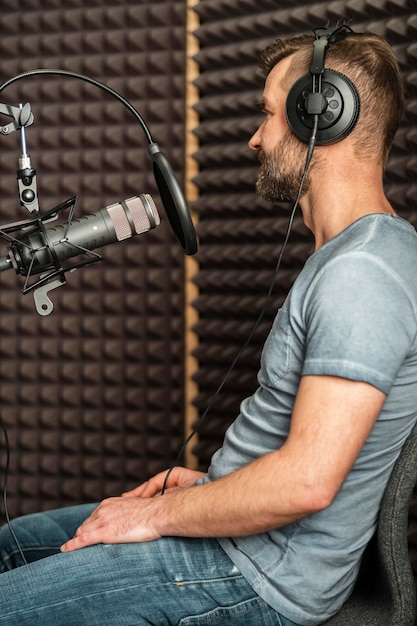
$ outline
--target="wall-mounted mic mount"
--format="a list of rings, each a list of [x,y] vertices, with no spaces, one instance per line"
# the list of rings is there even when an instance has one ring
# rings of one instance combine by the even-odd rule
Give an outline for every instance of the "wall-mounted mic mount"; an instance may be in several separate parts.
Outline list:
[[[152,198],[146,193],[107,207],[93,214],[74,219],[76,195],[47,213],[41,214],[39,208],[36,179],[36,170],[32,167],[26,143],[26,128],[35,121],[29,103],[12,106],[0,103],[0,113],[12,117],[14,121],[0,127],[0,134],[7,135],[16,130],[20,131],[22,152],[17,172],[19,202],[33,215],[30,219],[13,223],[0,227],[0,236],[9,242],[8,256],[0,259],[0,272],[11,268],[26,277],[22,293],[33,292],[36,308],[39,314],[47,315],[53,311],[53,305],[48,296],[48,292],[66,283],[65,273],[103,259],[94,249],[151,230],[161,222]],[[144,131],[148,144],[148,152],[153,164],[153,172],[160,197],[175,237],[188,256],[197,253],[197,238],[189,210],[183,194],[168,160],[154,141],[148,127],[136,109],[121,95],[106,85],[87,76],[60,69],[36,69],[14,76],[0,86],[0,92],[16,81],[38,75],[56,75],[79,79],[96,86],[113,96],[132,113]],[[46,228],[45,225],[56,220],[65,209],[69,211],[68,220],[62,224]],[[64,265],[62,261],[80,255],[84,256],[81,260]],[[39,278],[33,282],[29,282],[30,277],[40,274]]]

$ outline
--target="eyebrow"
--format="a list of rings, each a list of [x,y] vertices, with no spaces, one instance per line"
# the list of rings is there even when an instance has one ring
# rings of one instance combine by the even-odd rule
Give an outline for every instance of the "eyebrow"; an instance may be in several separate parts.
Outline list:
[[[261,98],[257,100],[257,105],[263,109],[271,109],[273,106],[273,101],[264,96],[261,97]]]

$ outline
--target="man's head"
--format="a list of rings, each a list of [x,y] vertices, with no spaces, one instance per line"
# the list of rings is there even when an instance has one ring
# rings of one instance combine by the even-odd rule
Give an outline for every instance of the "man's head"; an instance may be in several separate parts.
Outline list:
[[[374,34],[349,32],[344,38],[331,44],[327,49],[325,57],[325,67],[340,73],[353,83],[359,95],[360,101],[360,113],[353,137],[356,156],[360,159],[376,158],[381,164],[385,164],[392,142],[403,112],[404,102],[402,84],[398,64],[391,48],[385,40]],[[316,38],[312,35],[297,37],[286,40],[279,40],[265,49],[261,59],[261,68],[266,78],[278,62],[291,56],[291,62],[288,67],[284,79],[285,87],[289,90],[296,81],[304,75],[308,76],[313,54],[313,44]]]
[[[295,201],[298,193],[306,159],[306,146],[291,132],[286,119],[285,111],[288,89],[286,77],[292,62],[292,56],[279,61],[267,75],[261,103],[265,115],[264,120],[249,142],[250,148],[256,151],[261,165],[256,187],[259,194],[264,198],[272,202],[283,201]],[[310,166],[310,171],[304,182],[303,191],[307,192],[310,186],[312,170],[316,169],[320,160],[316,154],[314,159]]]

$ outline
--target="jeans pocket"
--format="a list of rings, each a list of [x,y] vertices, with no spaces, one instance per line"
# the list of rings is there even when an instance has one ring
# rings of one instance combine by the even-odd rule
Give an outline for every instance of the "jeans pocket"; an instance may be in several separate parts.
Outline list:
[[[232,624],[239,624],[239,626],[290,626],[291,622],[281,619],[280,615],[268,605],[260,597],[256,597],[228,607],[218,607],[210,611],[198,615],[194,615],[183,618],[177,626],[228,626]]]

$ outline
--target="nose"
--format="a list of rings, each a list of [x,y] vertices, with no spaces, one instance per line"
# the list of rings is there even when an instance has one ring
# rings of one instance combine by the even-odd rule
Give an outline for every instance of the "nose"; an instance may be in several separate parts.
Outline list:
[[[248,143],[248,145],[251,150],[258,151],[261,149],[261,125],[255,132],[250,139]]]

